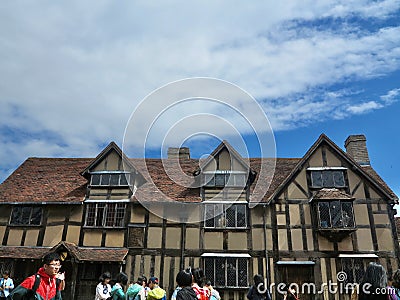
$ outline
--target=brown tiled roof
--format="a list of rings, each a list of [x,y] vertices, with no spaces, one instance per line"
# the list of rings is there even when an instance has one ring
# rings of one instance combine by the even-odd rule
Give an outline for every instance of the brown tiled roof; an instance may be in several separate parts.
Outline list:
[[[259,199],[264,192],[265,194],[262,198],[262,202],[268,201],[274,192],[280,185],[283,181],[290,173],[300,160],[300,158],[282,158],[272,159],[250,158],[250,166],[253,171],[256,172],[256,177],[254,182],[250,190],[251,197],[251,201],[259,202]],[[261,169],[262,167],[264,171],[264,175],[260,177]],[[260,190],[255,191],[256,186],[260,186]],[[265,193],[266,189],[268,191]]]
[[[332,199],[341,200],[352,200],[355,198],[342,191],[335,188],[323,188],[319,190],[318,190],[312,198],[313,201],[313,199],[324,200],[334,200]]]
[[[162,160],[158,159],[130,159],[132,163],[148,182],[137,189],[136,194],[138,199],[144,199],[147,201],[169,201],[168,198],[177,201],[192,202],[200,202],[200,192],[198,188],[186,188],[192,185],[193,172],[199,167],[199,161],[195,159],[166,159]],[[173,179],[178,180],[179,184],[175,183]]]
[[[0,186],[0,203],[54,202],[79,203],[83,201],[85,196],[87,181],[81,174],[94,160],[90,158],[29,158],[6,179]],[[149,182],[141,186],[136,193],[137,198],[152,201],[168,200],[165,196],[175,201],[188,202],[197,202],[201,201],[199,188],[187,188],[190,184],[190,178],[199,167],[199,159],[168,159],[164,160],[156,159],[130,159],[131,163],[143,176]],[[251,201],[260,202],[260,197],[262,197],[261,201],[266,202],[270,199],[301,160],[300,158],[286,158],[270,159],[250,158],[250,167],[256,174],[254,182],[251,188]],[[361,168],[384,189],[389,195],[396,196],[370,166]],[[169,176],[178,177],[185,184],[177,184]],[[189,178],[182,178],[180,168]],[[263,169],[264,174],[260,175]]]
[[[101,248],[83,247],[79,247],[72,243],[65,242],[61,242],[53,248],[47,247],[39,247],[17,246],[0,246],[0,258],[7,258],[30,259],[41,259],[48,253],[56,250],[61,245],[65,246],[70,254],[79,261],[113,262],[122,262],[125,258],[128,252],[128,248]]]
[[[388,194],[394,198],[398,198],[397,197],[395,194],[384,181],[376,172],[371,166],[362,166],[362,169],[370,176],[381,185]]]
[[[77,247],[74,243],[64,242],[60,242],[57,246],[53,247],[53,251],[62,245],[68,250],[71,255],[79,261],[85,261],[108,262],[122,262],[125,258],[128,253],[128,248],[106,248],[84,247]]]
[[[0,186],[0,202],[79,202],[83,201],[85,195],[87,180],[79,174],[92,160],[87,158],[28,158],[25,162],[16,169]]]
[[[40,259],[48,252],[50,248],[46,247],[38,247],[16,246],[0,246],[0,258],[8,258],[29,259]]]

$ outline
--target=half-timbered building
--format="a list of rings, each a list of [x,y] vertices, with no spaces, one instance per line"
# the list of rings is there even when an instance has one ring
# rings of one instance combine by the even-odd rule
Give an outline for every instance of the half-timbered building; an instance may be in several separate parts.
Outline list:
[[[325,135],[321,135],[302,158],[244,158],[225,140],[204,160],[192,159],[188,148],[170,149],[168,159],[155,159],[127,158],[113,141],[95,158],[29,158],[0,185],[0,268],[10,270],[17,283],[36,271],[43,256],[50,251],[58,251],[62,258],[62,268],[66,272],[67,286],[64,292],[64,299],[92,299],[99,275],[107,270],[114,274],[124,270],[132,281],[141,274],[160,277],[160,284],[171,294],[175,286],[175,275],[184,267],[203,267],[207,277],[226,299],[244,299],[254,274],[263,274],[274,288],[273,296],[278,299],[277,287],[279,283],[315,284],[315,293],[311,295],[304,291],[300,299],[350,299],[345,291],[330,293],[323,283],[348,283],[359,282],[369,261],[379,261],[391,275],[399,266],[400,252],[394,216],[397,197],[370,165],[365,136],[351,135],[345,142],[345,152]],[[179,172],[194,180],[189,185],[181,184],[174,177]],[[346,278],[337,277],[338,272],[344,272]]]

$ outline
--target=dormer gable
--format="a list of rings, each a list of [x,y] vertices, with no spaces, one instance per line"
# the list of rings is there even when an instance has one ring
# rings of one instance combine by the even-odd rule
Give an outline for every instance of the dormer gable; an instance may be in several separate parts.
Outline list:
[[[376,176],[371,176],[366,167],[356,162],[352,156],[345,152],[324,134],[321,134],[317,140],[298,163],[295,167],[269,199],[270,202],[281,197],[285,190],[290,190],[295,193],[299,197],[310,199],[320,188],[338,188],[356,198],[366,198],[361,192],[363,191],[363,181],[370,187],[371,191],[376,197],[380,197],[392,202],[396,202],[397,198],[393,193],[380,183],[379,176],[375,173]]]
[[[254,173],[250,168],[249,162],[246,161],[228,142],[224,140],[217,147],[205,160],[200,162],[200,169],[196,173],[201,173],[204,186],[210,186],[221,187],[230,186],[232,187],[237,186],[242,188],[251,183],[254,178]]]
[[[133,165],[129,161],[115,142],[110,142],[97,156],[82,172],[81,175],[89,179],[91,173],[95,172],[110,171],[110,172],[117,171],[122,171],[127,167],[131,169],[134,169]]]

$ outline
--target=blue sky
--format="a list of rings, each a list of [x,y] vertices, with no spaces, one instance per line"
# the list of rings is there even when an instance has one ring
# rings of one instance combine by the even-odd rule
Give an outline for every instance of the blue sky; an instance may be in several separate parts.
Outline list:
[[[322,1],[204,1],[200,2],[180,1],[151,2],[147,1],[111,1],[100,0],[59,2],[49,1],[1,1],[0,7],[0,183],[29,156],[60,157],[94,157],[111,139],[121,145],[126,124],[138,103],[154,90],[170,82],[191,77],[211,77],[231,82],[245,90],[255,98],[265,112],[275,134],[278,157],[301,157],[323,132],[341,147],[349,134],[365,134],[372,165],[396,193],[400,195],[400,179],[397,170],[400,166],[398,151],[400,147],[398,116],[400,112],[400,0],[372,1],[364,0]],[[199,156],[216,144],[219,138],[230,139],[229,133],[223,132],[207,143],[193,141],[192,145],[205,147],[191,152]],[[196,131],[200,124],[192,124],[190,130]],[[256,145],[249,144],[250,155]]]

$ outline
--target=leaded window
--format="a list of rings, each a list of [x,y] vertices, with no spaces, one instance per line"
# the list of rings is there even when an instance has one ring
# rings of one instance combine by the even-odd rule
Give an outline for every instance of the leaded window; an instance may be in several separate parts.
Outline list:
[[[221,288],[233,288],[248,287],[248,258],[242,257],[205,257],[204,260],[204,269],[206,278],[212,282],[213,282],[216,287]]]
[[[337,200],[335,201],[322,201],[317,203],[318,211],[319,227],[323,229],[336,228],[355,228],[354,219],[353,204],[349,201],[343,201]]]
[[[205,204],[204,215],[205,228],[247,228],[247,204],[241,204],[221,203],[215,204]]]
[[[43,210],[44,209],[40,206],[17,206],[13,207],[11,216],[10,220],[10,224],[13,225],[40,225],[42,220]]]
[[[335,169],[331,170],[312,170],[311,173],[311,187],[314,188],[342,188],[346,187],[345,176],[344,170],[338,170]]]
[[[114,173],[109,172],[103,173],[105,172],[101,172],[97,173],[92,173],[91,176],[90,185],[93,186],[128,186],[131,182],[131,174],[127,173],[113,172]]]
[[[226,187],[224,186],[233,187],[245,187],[247,178],[246,173],[242,172],[235,172],[235,173],[226,171],[228,172],[214,173],[205,173],[203,176],[203,182],[204,186],[209,187]]]
[[[126,203],[105,203],[102,202],[98,203],[87,203],[85,226],[96,227],[124,227]]]

